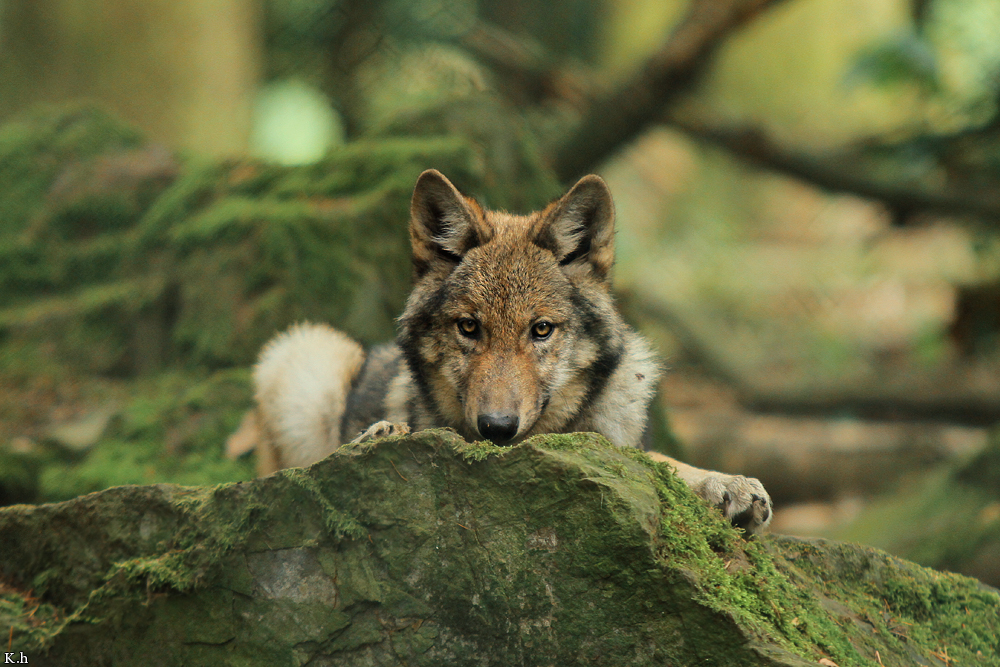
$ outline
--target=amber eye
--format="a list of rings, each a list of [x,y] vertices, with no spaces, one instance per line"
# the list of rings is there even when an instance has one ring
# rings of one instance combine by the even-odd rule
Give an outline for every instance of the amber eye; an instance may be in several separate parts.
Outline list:
[[[545,321],[540,321],[532,326],[531,331],[532,336],[537,340],[543,340],[548,338],[552,333],[554,329],[554,325],[552,323]]]
[[[479,328],[479,324],[474,318],[460,318],[457,322],[457,326],[460,333],[464,336],[470,338],[474,338],[478,337],[480,329]]]

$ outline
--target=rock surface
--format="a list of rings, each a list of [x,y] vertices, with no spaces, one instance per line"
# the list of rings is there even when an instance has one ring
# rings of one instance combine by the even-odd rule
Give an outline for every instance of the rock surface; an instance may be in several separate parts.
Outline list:
[[[120,487],[57,504],[0,509],[0,630],[33,664],[70,665],[819,665],[1000,665],[1000,594],[963,576],[936,572],[861,546],[778,537],[747,542],[663,467],[637,451],[616,449],[592,434],[540,436],[509,450],[465,442],[449,431],[438,430],[349,447],[307,469],[292,469],[252,482],[193,488],[164,485]]]
[[[987,446],[965,461],[950,461],[906,478],[893,492],[877,499],[869,505],[846,527],[833,536],[873,545],[924,565],[963,573],[995,586],[1000,586],[1000,429],[993,429]]]

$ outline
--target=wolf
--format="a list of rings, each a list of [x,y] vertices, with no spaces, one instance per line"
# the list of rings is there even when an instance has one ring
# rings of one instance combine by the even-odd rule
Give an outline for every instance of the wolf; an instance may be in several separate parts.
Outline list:
[[[345,335],[323,324],[298,324],[265,345],[254,370],[256,406],[230,441],[231,449],[257,445],[259,474],[314,463],[346,443],[434,427],[450,427],[469,440],[487,439],[498,445],[513,445],[534,434],[593,431],[622,447],[643,447],[649,406],[662,370],[648,343],[624,322],[615,307],[611,289],[615,217],[611,192],[600,176],[588,175],[544,209],[524,216],[486,209],[462,193],[443,175],[432,168],[418,177],[411,202],[410,234],[414,285],[399,321],[396,342],[367,351]],[[700,469],[652,452],[653,457],[671,464],[692,489],[748,533],[763,531],[773,515],[770,497],[757,479]]]

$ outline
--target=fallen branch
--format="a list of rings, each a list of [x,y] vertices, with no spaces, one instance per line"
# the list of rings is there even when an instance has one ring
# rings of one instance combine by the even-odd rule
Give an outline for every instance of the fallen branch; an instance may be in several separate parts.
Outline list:
[[[876,151],[887,157],[895,154],[900,161],[910,148],[907,144],[858,149],[823,156],[815,155],[780,144],[758,127],[728,128],[714,127],[689,118],[668,116],[665,121],[695,139],[721,148],[755,165],[782,173],[831,191],[848,193],[879,201],[898,212],[923,211],[994,218],[1000,217],[1000,189],[995,181],[987,181],[987,186],[974,186],[957,178],[950,178],[943,184],[916,181],[890,180],[875,173],[877,166]],[[938,150],[943,154],[948,148],[941,146]],[[956,143],[964,138],[955,137]],[[939,163],[944,161],[937,155]]]
[[[729,34],[779,0],[696,0],[660,50],[647,60],[635,74],[613,90],[592,102],[575,132],[559,148],[554,160],[555,171],[562,181],[569,181],[591,170],[615,151],[662,117],[663,109],[695,81]]]

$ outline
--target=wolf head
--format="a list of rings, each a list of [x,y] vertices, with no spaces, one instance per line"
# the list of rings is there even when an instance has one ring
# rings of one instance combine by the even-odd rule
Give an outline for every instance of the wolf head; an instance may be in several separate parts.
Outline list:
[[[410,228],[415,285],[400,321],[399,343],[421,399],[437,423],[451,426],[470,439],[484,438],[507,445],[535,433],[568,430],[600,393],[623,357],[625,328],[613,305],[608,282],[613,262],[614,209],[610,192],[600,176],[585,176],[569,192],[540,211],[525,216],[487,210],[458,191],[441,173],[429,169],[418,178],[412,200]]]

